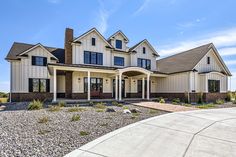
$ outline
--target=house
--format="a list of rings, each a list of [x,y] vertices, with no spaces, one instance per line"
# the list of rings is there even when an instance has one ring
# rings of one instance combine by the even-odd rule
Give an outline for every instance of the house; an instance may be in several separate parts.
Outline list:
[[[84,99],[89,101],[93,99],[112,99],[120,101],[126,98],[138,98],[147,99],[158,97],[163,97],[171,99],[176,98],[186,99],[186,97],[192,101],[197,101],[197,95],[201,92],[205,101],[213,101],[218,98],[225,98],[228,87],[228,77],[232,75],[212,43],[201,46],[169,57],[158,60],[159,55],[147,39],[141,41],[132,47],[128,47],[129,40],[125,34],[121,31],[116,32],[107,39],[94,28],[75,38],[72,29],[68,28],[65,31],[65,42],[64,49],[45,46],[39,43],[37,44],[14,43],[5,59],[10,63],[11,84],[10,89],[11,101],[29,101],[33,99],[45,100],[46,99],[55,101],[59,98],[70,99]]]

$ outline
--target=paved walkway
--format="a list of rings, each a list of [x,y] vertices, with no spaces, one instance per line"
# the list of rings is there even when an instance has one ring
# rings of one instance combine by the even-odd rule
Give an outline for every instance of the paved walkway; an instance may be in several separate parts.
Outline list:
[[[232,157],[236,156],[236,108],[227,108],[223,109],[199,110],[194,111],[180,112],[171,113],[159,116],[135,123],[107,134],[83,146],[67,155],[65,157],[140,157],[155,157],[153,156],[163,157]]]
[[[175,112],[186,111],[197,110],[197,108],[183,106],[177,105],[168,104],[166,103],[164,104],[156,102],[140,102],[136,103],[133,103],[131,104],[144,107],[153,108],[151,109],[155,109],[171,112]]]

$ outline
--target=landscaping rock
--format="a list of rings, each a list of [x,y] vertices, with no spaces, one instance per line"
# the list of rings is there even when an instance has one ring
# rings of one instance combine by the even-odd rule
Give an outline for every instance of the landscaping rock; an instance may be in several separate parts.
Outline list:
[[[117,112],[112,108],[108,108],[107,107],[106,112]]]
[[[123,112],[125,114],[131,114],[131,111],[127,109],[124,109]]]
[[[141,111],[140,110],[135,108],[136,109],[132,109],[130,110],[131,112],[132,113],[141,113]]]

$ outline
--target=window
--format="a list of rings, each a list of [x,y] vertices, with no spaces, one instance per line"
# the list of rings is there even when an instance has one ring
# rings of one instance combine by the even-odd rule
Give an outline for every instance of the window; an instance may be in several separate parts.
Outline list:
[[[48,79],[40,79],[30,78],[29,81],[29,92],[50,92],[50,80]]]
[[[220,91],[220,81],[218,80],[208,80],[208,92],[213,93],[221,92]]]
[[[124,58],[122,57],[116,57],[115,55],[114,60],[114,65],[120,66],[124,66]]]
[[[122,49],[122,41],[120,40],[116,40],[116,48],[118,49]]]
[[[138,58],[138,67],[140,67],[150,70],[151,68],[151,61],[148,59],[144,59]]]
[[[94,38],[92,38],[92,46],[95,46],[96,44],[96,39]]]
[[[207,64],[210,64],[210,57],[207,57]]]
[[[46,66],[47,64],[47,58],[46,57],[32,56],[32,65],[41,66]]]
[[[103,88],[103,79],[101,78],[90,78],[90,91],[93,92],[101,92],[102,94]],[[88,80],[86,76],[84,79],[84,92],[87,93],[88,91]]]
[[[84,51],[84,63],[87,64],[94,64],[103,65],[103,54],[101,53],[86,51]]]
[[[143,54],[146,54],[146,49],[147,48],[143,47]]]

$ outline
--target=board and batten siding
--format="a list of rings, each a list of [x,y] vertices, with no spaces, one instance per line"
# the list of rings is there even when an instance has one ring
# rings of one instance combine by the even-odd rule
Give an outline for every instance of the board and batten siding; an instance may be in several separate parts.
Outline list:
[[[183,93],[189,91],[189,72],[187,72],[183,73],[173,74],[166,77],[161,78],[157,78],[157,87],[158,93]]]
[[[48,71],[47,66],[33,66],[32,63],[32,56],[36,56],[47,57],[47,62],[50,63],[55,63],[56,61],[49,59],[53,56],[50,54],[45,50],[41,47],[39,46],[27,53],[28,55],[28,57],[22,57],[20,61],[11,61],[12,71],[12,92],[15,93],[28,93],[28,88],[29,90],[28,83],[29,78],[37,78],[50,79],[50,76]],[[53,79],[52,79],[51,78],[50,83],[52,86],[53,82],[52,84]],[[52,92],[53,88],[52,87],[51,85],[50,92]]]
[[[111,66],[111,50],[106,48],[107,44],[104,41],[97,33],[93,32],[90,33],[82,38],[81,39],[81,44],[73,44],[72,47],[72,64],[84,64],[84,51],[89,51],[103,53],[103,66]],[[96,39],[96,43],[95,46],[92,46],[92,38],[94,38]]]
[[[120,49],[118,50],[126,51],[128,48],[125,41],[123,36],[119,33],[114,37],[115,38],[111,40],[111,45],[114,47],[116,47],[116,39],[119,40],[123,41],[122,42],[122,49]]]

